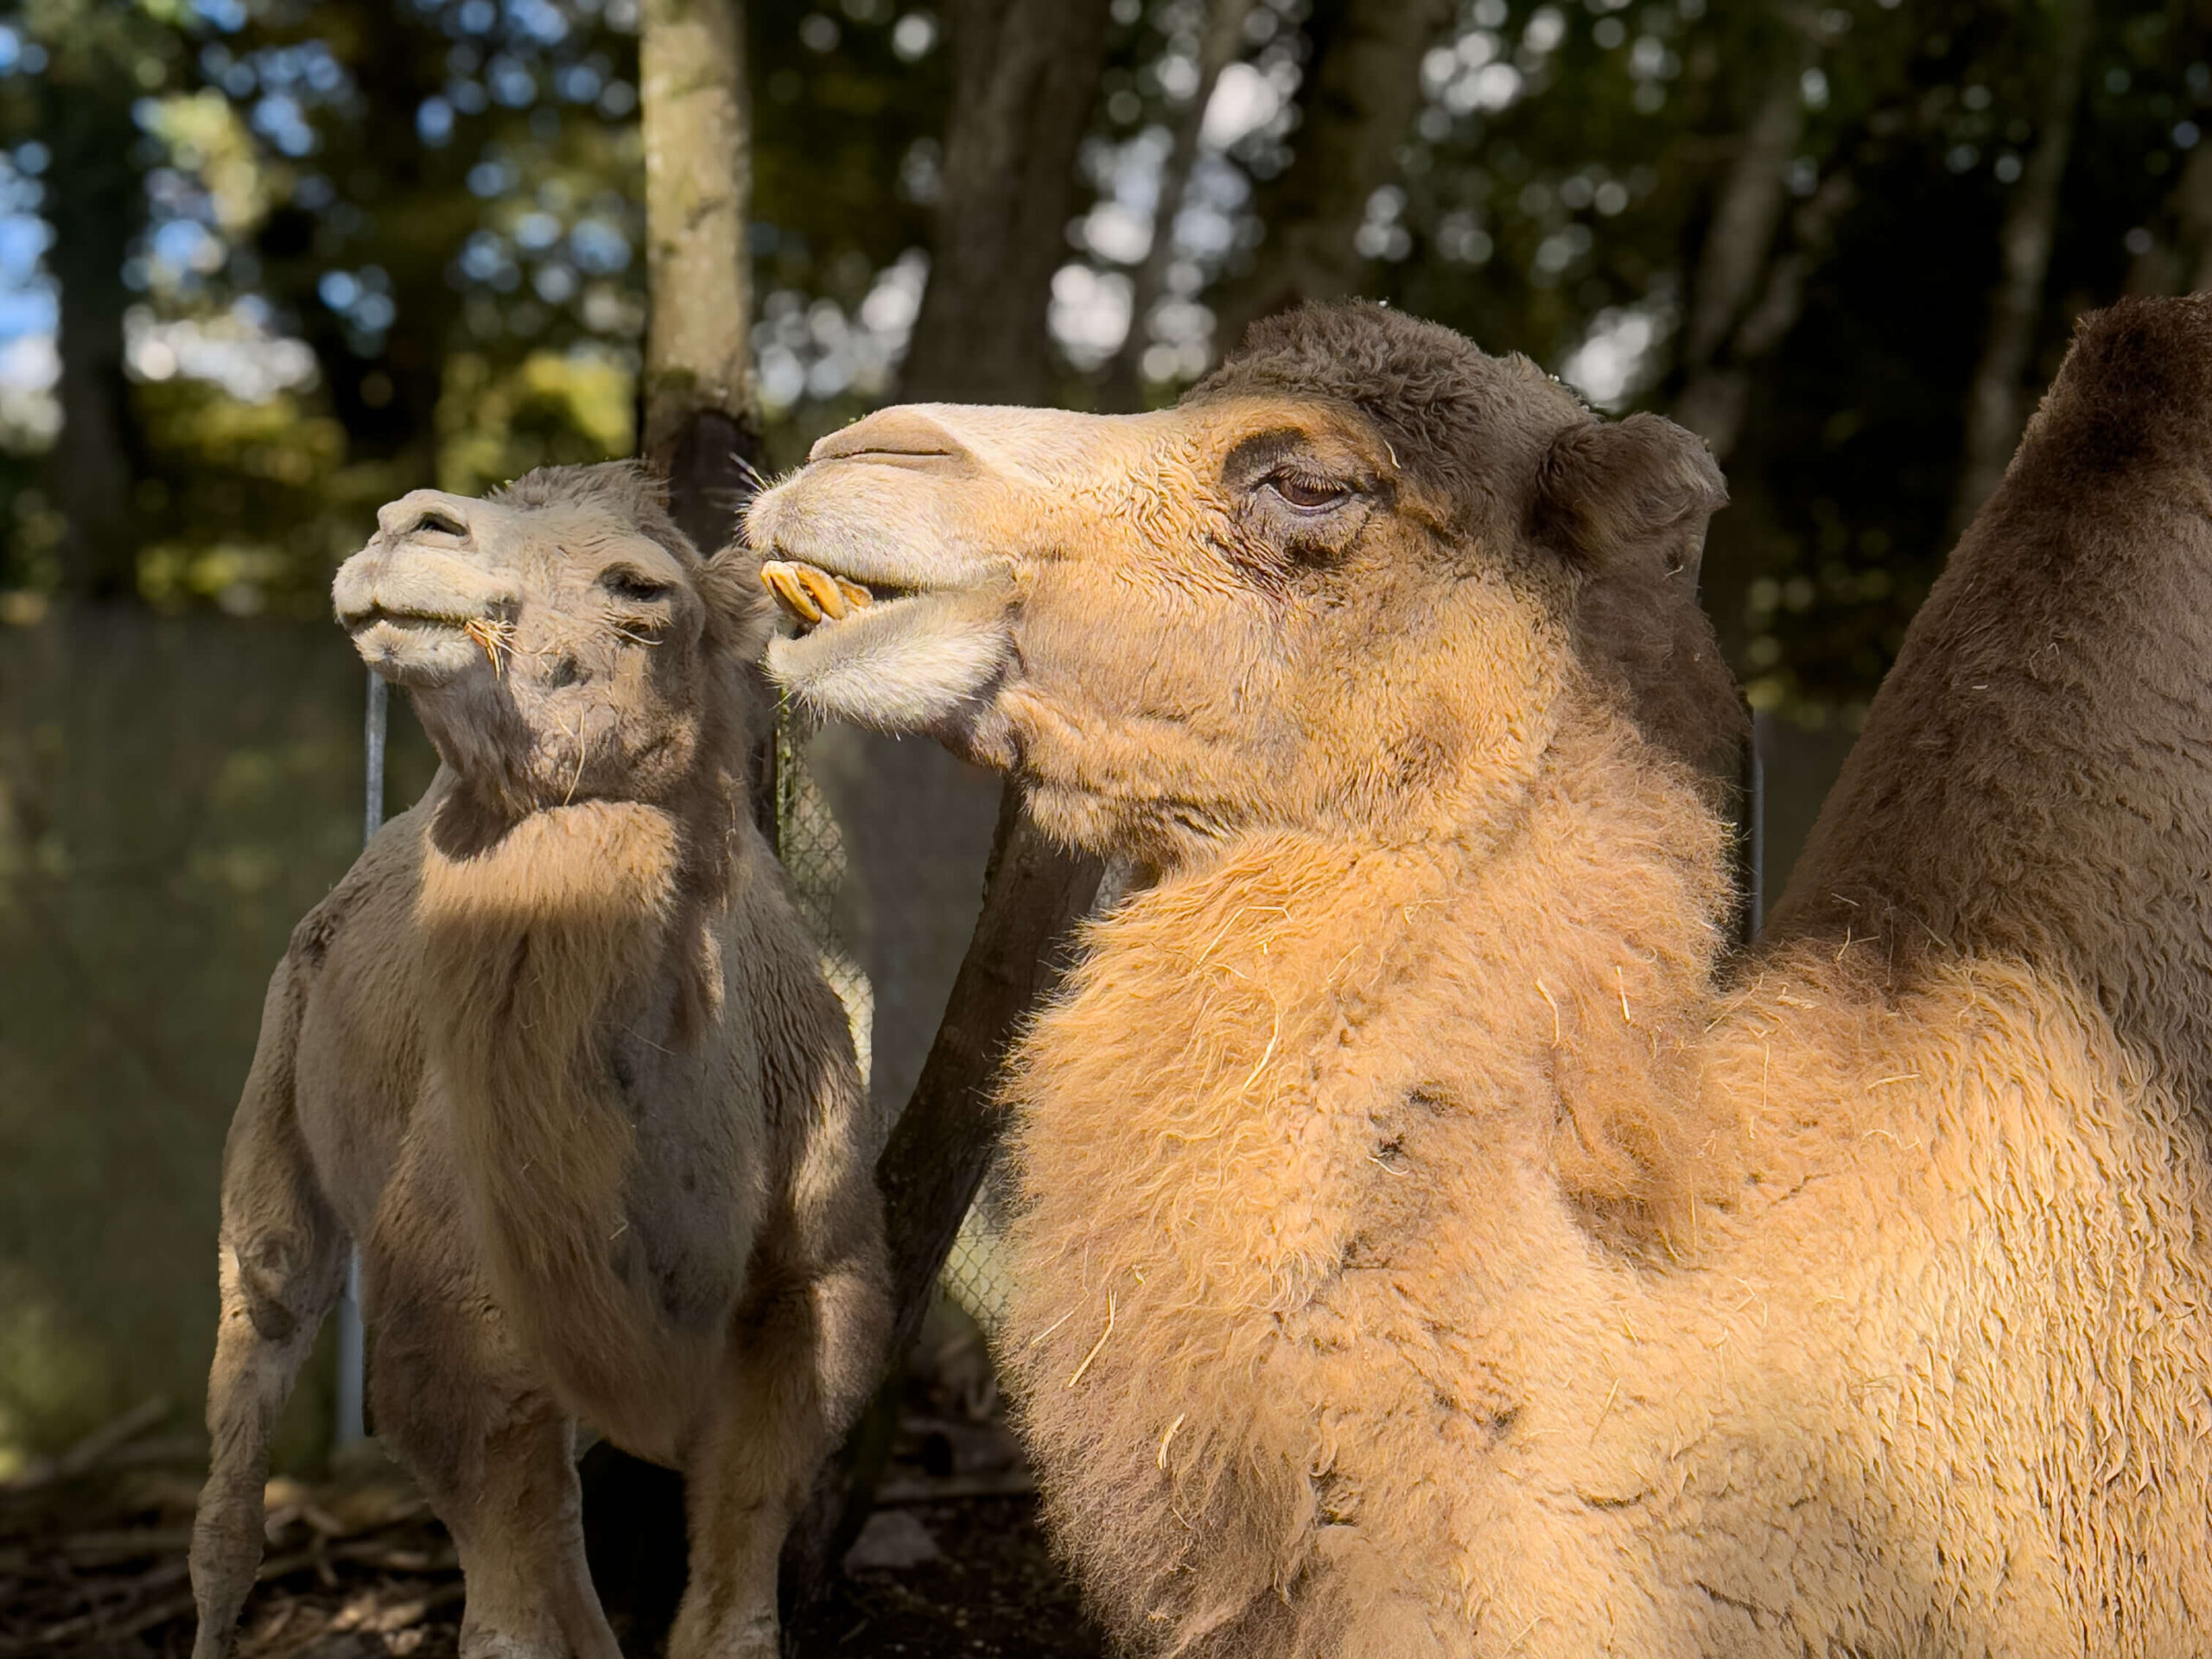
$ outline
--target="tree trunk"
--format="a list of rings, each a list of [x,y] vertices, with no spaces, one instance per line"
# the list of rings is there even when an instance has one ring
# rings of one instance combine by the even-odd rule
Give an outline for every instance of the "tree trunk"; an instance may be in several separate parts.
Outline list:
[[[61,587],[73,599],[111,602],[137,599],[137,518],[132,503],[140,446],[124,365],[124,319],[130,297],[123,283],[123,265],[145,221],[145,188],[130,156],[138,138],[125,88],[49,84],[44,90],[43,130],[54,149],[46,210],[55,236],[48,260],[60,291],[57,340],[62,429],[46,461],[49,488],[67,522],[60,546]]]
[[[913,399],[1035,404],[1051,401],[1055,382],[1047,321],[1052,276],[1068,254],[1065,228],[1074,201],[1075,161],[1103,73],[1107,8],[1102,0],[952,0],[947,7],[953,91],[931,271],[904,375],[903,394]]]
[[[651,307],[642,373],[642,449],[669,476],[677,520],[704,553],[711,554],[729,541],[759,454],[749,345],[752,284],[746,238],[750,193],[749,105],[743,57],[743,17],[739,0],[644,0],[639,29],[641,121],[645,156],[646,273]]]
[[[1223,68],[1237,56],[1243,42],[1243,26],[1254,0],[1214,0],[1200,48],[1198,84],[1173,133],[1172,149],[1162,167],[1154,216],[1151,243],[1133,282],[1129,330],[1109,366],[1101,398],[1102,407],[1110,411],[1135,411],[1143,407],[1144,379],[1141,365],[1147,344],[1146,322],[1164,290],[1166,272],[1173,255],[1173,230],[1198,156],[1205,113]]]
[[[370,353],[356,350],[357,334],[328,307],[311,301],[302,307],[301,335],[314,353],[331,410],[346,432],[347,460],[386,462],[411,484],[434,481],[437,415],[455,305],[446,278],[447,252],[426,247],[411,220],[423,196],[436,188],[435,166],[409,122],[396,132],[380,128],[378,165],[354,175],[346,188],[371,214],[379,242],[391,241],[390,253],[380,261],[391,279],[395,320]],[[359,101],[370,111],[409,111],[438,91],[442,81],[442,53],[414,22],[366,27],[349,67]],[[281,200],[262,222],[255,236],[257,251],[271,275],[283,272],[280,285],[310,289],[328,254],[317,249],[323,226],[315,213]],[[311,22],[276,29],[274,38],[288,44],[313,35]]]
[[[2130,294],[2164,295],[2199,291],[2212,285],[2212,143],[2200,143],[2190,155],[2166,205],[2172,219],[2171,238],[2156,240],[2132,262],[2126,289]]]
[[[1684,381],[1674,405],[1675,418],[1705,438],[1717,457],[1725,459],[1739,433],[1747,378],[1727,349],[1768,264],[1787,193],[1788,171],[1803,132],[1804,108],[1802,79],[1814,55],[1811,37],[1794,29],[1778,58],[1721,183],[1694,278],[1681,355]]]
[[[2024,423],[2023,379],[2041,310],[2061,188],[2064,180],[2094,10],[2092,0],[2055,0],[2052,44],[2033,145],[1999,231],[2002,275],[1991,301],[1988,335],[1968,393],[1963,452],[1949,526],[1953,537],[1963,531],[2002,476]]]
[[[646,272],[650,311],[639,388],[641,452],[669,481],[672,517],[702,553],[710,556],[734,539],[740,512],[757,485],[764,454],[756,417],[749,333],[753,290],[747,234],[751,188],[750,98],[745,60],[743,0],[644,0],[639,20],[640,119],[645,160]],[[775,844],[775,738],[767,731],[754,758],[752,794],[756,820]],[[755,671],[756,692],[767,708],[777,702],[763,675]]]
[[[1374,192],[1396,175],[1397,157],[1420,102],[1421,60],[1458,13],[1452,0],[1320,0],[1306,27],[1313,49],[1300,90],[1293,163],[1260,199],[1264,237],[1254,270],[1224,293],[1217,308],[1217,349],[1232,350],[1250,321],[1305,301],[1337,298],[1363,287],[1370,262],[1354,243]]]

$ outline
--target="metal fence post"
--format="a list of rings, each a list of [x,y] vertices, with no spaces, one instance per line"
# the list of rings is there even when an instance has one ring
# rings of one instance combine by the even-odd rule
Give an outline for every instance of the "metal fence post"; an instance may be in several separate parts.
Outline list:
[[[360,1300],[360,1253],[357,1243],[349,1251],[345,1282],[337,1310],[337,1376],[334,1443],[340,1450],[365,1440],[365,1332]],[[388,687],[385,681],[372,672],[369,674],[365,732],[365,844],[378,833],[384,818]]]
[[[1743,943],[1756,943],[1763,929],[1765,865],[1765,750],[1771,722],[1766,711],[1754,709],[1751,715],[1751,733],[1745,760],[1744,786],[1745,799],[1745,893],[1742,921]]]

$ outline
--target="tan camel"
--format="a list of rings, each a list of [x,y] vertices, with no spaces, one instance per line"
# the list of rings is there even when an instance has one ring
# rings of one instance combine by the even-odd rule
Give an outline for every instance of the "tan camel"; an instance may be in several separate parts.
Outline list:
[[[1133,1651],[1232,1656],[2179,1655],[2212,1650],[2212,1178],[2205,1142],[2212,946],[2200,912],[2212,857],[2211,306],[2130,305],[2090,325],[2005,484],[1929,604],[1769,945],[1728,962],[1723,824],[1585,618],[1695,639],[1686,588],[1657,574],[1693,550],[1719,480],[1695,441],[1649,417],[1602,424],[1528,365],[1372,307],[1309,310],[1268,322],[1175,410],[1133,418],[946,407],[893,409],[836,434],[748,517],[773,584],[830,571],[874,600],[771,647],[786,684],[827,710],[938,737],[1020,777],[1039,823],[1084,846],[1152,860],[1160,879],[1090,928],[1083,960],[1015,1058],[1020,1284],[1001,1346],[1054,1526],[1094,1602]]]
[[[214,1456],[192,1545],[200,1659],[227,1654],[259,1556],[268,1433],[338,1287],[347,1237],[361,1241],[375,1427],[413,1469],[457,1542],[467,1586],[461,1652],[489,1659],[614,1659],[618,1650],[585,1573],[574,1456],[577,1421],[686,1474],[692,1573],[671,1649],[675,1656],[773,1656],[779,1548],[817,1467],[874,1382],[888,1316],[873,1147],[844,1020],[747,810],[744,767],[754,717],[744,681],[769,611],[734,550],[702,562],[638,470],[621,465],[538,471],[485,501],[418,491],[382,509],[378,535],[337,574],[336,610],[372,670],[407,688],[444,765],[422,802],[385,828],[330,896],[302,922],[270,988],[258,1048],[225,1154],[219,1337],[208,1403]]]

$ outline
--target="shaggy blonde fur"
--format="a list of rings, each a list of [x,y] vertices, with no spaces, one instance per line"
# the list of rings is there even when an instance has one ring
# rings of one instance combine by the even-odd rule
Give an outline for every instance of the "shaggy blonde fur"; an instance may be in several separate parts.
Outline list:
[[[1539,378],[1429,326],[1361,307],[1311,310],[1256,327],[1243,353],[1176,411],[1118,423],[1012,411],[906,410],[850,429],[753,511],[755,542],[837,573],[1002,594],[1001,665],[930,730],[1024,777],[1039,820],[1096,849],[1153,859],[1160,879],[1090,929],[1083,960],[1014,1058],[1020,1285],[1001,1348],[1054,1527],[1096,1606],[1135,1652],[1218,1656],[2184,1655],[2212,1629],[2212,1185],[2196,1068],[2212,982],[2202,918],[2163,899],[2202,882],[2212,796],[2212,704],[2191,641],[2212,608],[2202,431],[2212,409],[2212,313],[2195,301],[2092,321],[2009,479],[1929,604],[1814,849],[1767,946],[1726,958],[1725,829],[1698,772],[1697,706],[1652,678],[1666,652],[1611,648],[1595,617],[1695,644],[1687,567],[1719,491],[1695,443],[1660,423],[1599,427]],[[965,504],[1004,562],[982,575],[930,542]],[[836,624],[773,658],[801,696],[842,649]],[[1971,896],[1974,924],[1899,946],[1891,932]],[[867,516],[895,550],[848,551],[836,527]],[[2050,792],[2004,793],[2016,766]]]
[[[633,471],[616,467],[536,474],[488,502],[420,493],[385,509],[381,533],[338,577],[339,612],[373,667],[409,686],[446,764],[424,801],[384,829],[332,897],[302,923],[272,984],[256,1059],[226,1154],[222,1320],[209,1400],[215,1457],[193,1546],[201,1659],[227,1653],[258,1554],[267,1432],[336,1287],[346,1237],[361,1241],[375,1423],[454,1533],[468,1583],[461,1652],[503,1659],[616,1655],[584,1568],[572,1452],[576,1421],[687,1474],[693,1573],[671,1651],[678,1656],[773,1655],[777,1553],[817,1468],[874,1382],[886,1319],[880,1220],[865,1109],[843,1020],[747,812],[743,761],[751,741],[745,667],[761,643],[761,604],[728,554],[701,562]]]

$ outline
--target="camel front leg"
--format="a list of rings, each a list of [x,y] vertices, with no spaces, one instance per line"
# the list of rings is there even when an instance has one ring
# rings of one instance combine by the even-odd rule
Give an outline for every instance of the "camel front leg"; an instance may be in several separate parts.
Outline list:
[[[887,1309],[880,1278],[870,1266],[838,1267],[758,1300],[734,1337],[728,1383],[686,1459],[690,1577],[669,1647],[670,1659],[774,1659],[779,1653],[778,1571],[782,1546],[821,1466],[869,1396],[877,1379]]]
[[[209,1380],[210,1471],[198,1506],[190,1551],[191,1580],[199,1617],[194,1659],[226,1659],[235,1645],[238,1620],[261,1562],[270,1438],[321,1324],[339,1295],[346,1238],[321,1191],[298,1129],[290,1065],[297,1010],[287,963],[271,982],[258,1048],[226,1147],[219,1264],[219,1309],[217,1349]]]
[[[193,1659],[226,1659],[235,1643],[238,1618],[257,1576],[264,1546],[264,1491],[268,1474],[270,1438],[320,1325],[338,1293],[340,1252],[320,1248],[287,1282],[282,1300],[257,1298],[244,1284],[235,1248],[225,1246],[220,1269],[220,1312],[217,1351],[210,1377],[207,1419],[211,1439],[211,1468],[197,1508],[190,1553],[190,1571],[199,1620]]]
[[[453,1534],[466,1584],[460,1659],[621,1659],[586,1568],[572,1421],[518,1348],[473,1256],[448,1166],[420,1156],[404,1165],[388,1193],[365,1266],[372,1338],[369,1382],[380,1436],[412,1470],[433,1510]]]

